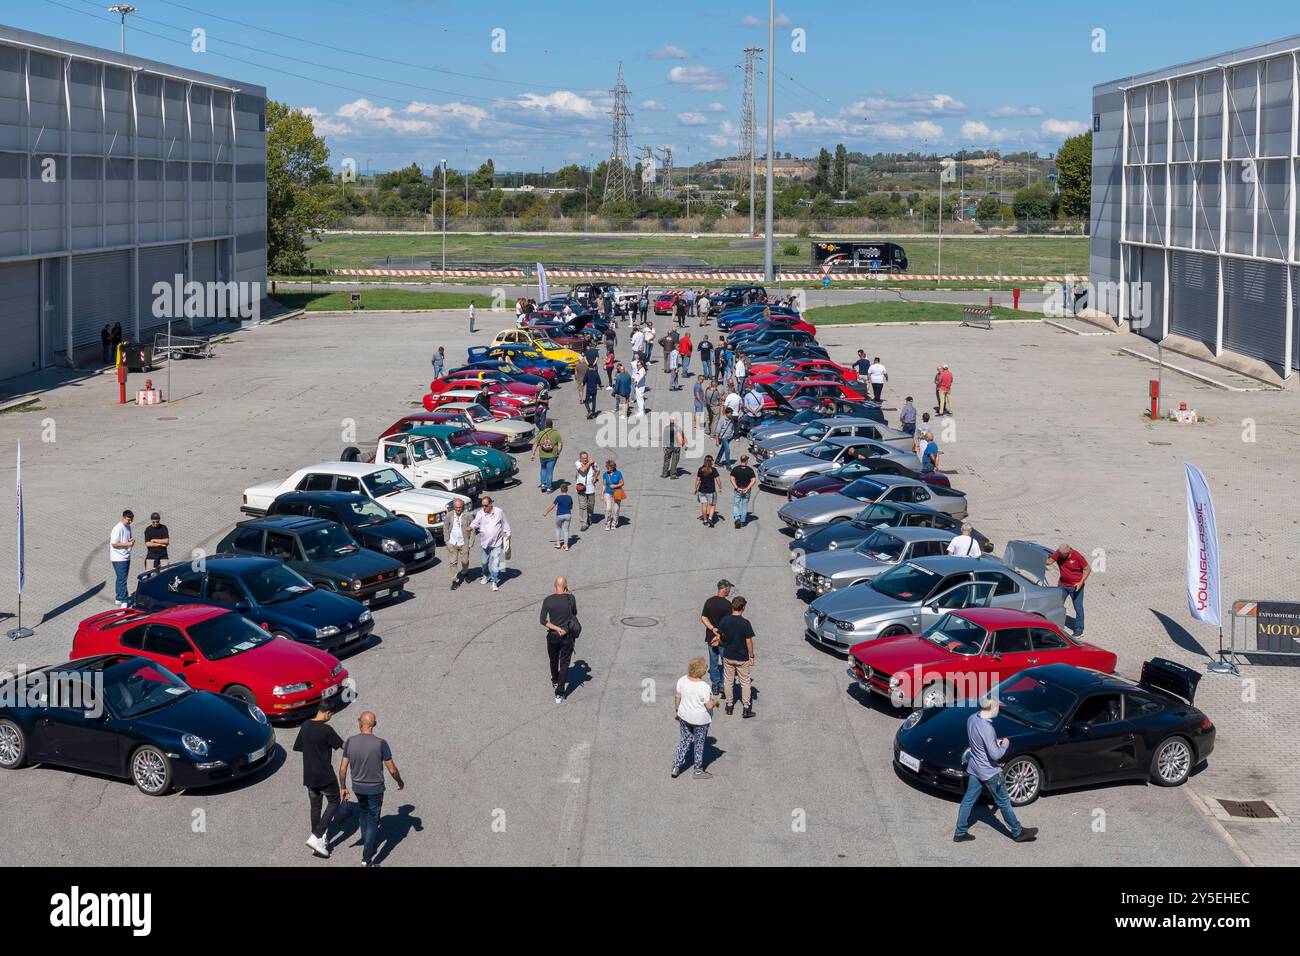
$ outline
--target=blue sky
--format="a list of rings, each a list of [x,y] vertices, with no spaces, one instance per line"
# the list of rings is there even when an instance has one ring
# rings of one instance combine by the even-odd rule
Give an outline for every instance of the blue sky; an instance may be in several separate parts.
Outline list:
[[[379,170],[415,162],[465,168],[493,157],[499,170],[586,164],[609,156],[609,92],[621,60],[630,92],[632,145],[671,146],[678,165],[737,153],[744,46],[766,46],[766,4],[741,0],[715,0],[707,6],[674,0],[641,3],[495,0],[480,4],[413,0],[132,0],[139,11],[128,19],[128,52],[264,85],[272,97],[312,111],[337,164],[346,156]],[[994,6],[936,0],[898,3],[899,16],[875,18],[888,4],[812,0],[777,6],[775,148],[800,156],[843,141],[850,149],[883,150],[982,148],[1055,150],[1064,137],[1087,127],[1093,83],[1289,35],[1300,28],[1293,1],[1259,0],[1236,6],[1200,0],[1085,3],[1007,0]],[[115,49],[119,30],[106,0],[27,0],[7,3],[0,20],[13,26]],[[765,120],[765,77],[756,91],[761,142]],[[195,29],[205,30],[206,52],[192,50]]]

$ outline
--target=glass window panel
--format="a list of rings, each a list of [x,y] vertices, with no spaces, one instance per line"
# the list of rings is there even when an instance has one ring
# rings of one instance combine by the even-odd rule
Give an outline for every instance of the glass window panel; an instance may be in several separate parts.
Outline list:
[[[1218,252],[1220,194],[1220,165],[1216,163],[1197,163],[1197,204],[1195,217],[1196,249]]]
[[[1198,156],[1202,160],[1217,159],[1221,154],[1223,116],[1222,115],[1222,77],[1218,71],[1198,77],[1199,95],[1199,118],[1198,135],[1200,148]]]
[[[1228,154],[1230,158],[1243,158],[1255,156],[1256,131],[1257,75],[1257,65],[1252,64],[1230,69],[1229,106],[1229,149]]]

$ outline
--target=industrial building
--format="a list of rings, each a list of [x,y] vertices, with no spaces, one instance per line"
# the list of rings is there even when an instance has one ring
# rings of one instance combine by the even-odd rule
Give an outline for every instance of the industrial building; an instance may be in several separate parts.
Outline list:
[[[1237,356],[1263,361],[1284,378],[1300,365],[1300,341],[1295,328],[1300,306],[1300,258],[1296,240],[1297,133],[1300,126],[1299,37],[1292,37],[1094,86],[1090,274],[1096,293],[1093,305],[1150,339],[1197,349],[1196,342],[1222,361]]]
[[[124,339],[149,342],[166,320],[154,317],[152,288],[157,281],[235,282],[266,289],[266,93],[262,87],[0,25],[0,337],[0,380],[53,365],[92,365],[100,363],[100,329],[120,321]]]

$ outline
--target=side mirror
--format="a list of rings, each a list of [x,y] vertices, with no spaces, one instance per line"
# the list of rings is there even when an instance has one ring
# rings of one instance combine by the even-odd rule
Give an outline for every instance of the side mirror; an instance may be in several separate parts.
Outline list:
[[[187,667],[196,663],[198,658],[196,654],[192,651],[185,651],[180,654],[178,658],[180,664]]]
[[[1077,736],[1089,733],[1091,729],[1091,725],[1085,722],[1072,722],[1067,729],[1068,733],[1072,736]]]
[[[251,603],[247,600],[239,600],[234,604],[233,608],[236,612],[243,613],[247,612],[251,610]]]

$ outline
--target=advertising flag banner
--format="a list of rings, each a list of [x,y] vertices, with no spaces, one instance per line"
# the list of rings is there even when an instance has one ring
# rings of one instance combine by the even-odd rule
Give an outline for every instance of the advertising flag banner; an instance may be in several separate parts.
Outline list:
[[[538,301],[539,305],[545,303],[549,298],[547,280],[545,266],[538,261],[537,266],[538,294]]]
[[[1198,620],[1216,626],[1221,626],[1220,558],[1215,515],[1212,498],[1204,476],[1193,464],[1185,463],[1187,494],[1187,586],[1190,613]]]
[[[17,451],[16,508],[17,548],[18,594],[22,595],[25,582],[25,539],[23,498],[21,468],[21,444],[19,443]]]

